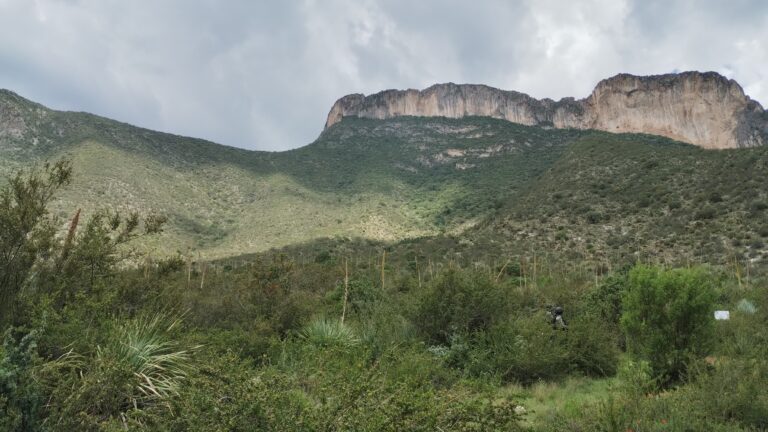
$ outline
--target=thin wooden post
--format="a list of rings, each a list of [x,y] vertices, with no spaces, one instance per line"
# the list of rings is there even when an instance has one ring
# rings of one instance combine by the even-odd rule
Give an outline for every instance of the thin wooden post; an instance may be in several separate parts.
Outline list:
[[[191,258],[189,255],[187,258],[187,281],[186,286],[187,290],[189,290],[191,282],[192,263]]]
[[[384,250],[383,253],[382,257],[381,270],[381,286],[382,290],[384,289],[385,285],[385,268],[386,254],[386,250]]]
[[[349,289],[348,263],[348,259],[345,257],[345,271],[344,284],[345,288],[344,291],[343,306],[341,320],[342,325],[345,320],[348,299]]]
[[[415,258],[415,264],[417,272],[418,287],[421,288],[422,284],[421,283],[420,269],[418,263],[418,255],[416,255]]]

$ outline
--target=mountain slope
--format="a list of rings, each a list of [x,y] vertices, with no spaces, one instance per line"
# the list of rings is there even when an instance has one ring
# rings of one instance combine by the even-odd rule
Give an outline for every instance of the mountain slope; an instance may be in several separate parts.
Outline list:
[[[170,218],[165,234],[139,244],[145,250],[160,254],[182,251],[213,258],[255,252],[332,237],[391,242],[409,239],[407,250],[423,249],[442,254],[452,251],[465,255],[551,253],[566,257],[613,262],[642,257],[670,260],[721,261],[741,257],[762,261],[768,236],[767,147],[711,151],[652,135],[614,134],[585,130],[520,125],[497,119],[467,116],[461,119],[405,117],[382,120],[348,117],[326,129],[314,143],[295,150],[278,153],[246,151],[195,139],[150,131],[88,114],[52,111],[5,91],[0,96],[0,171],[5,172],[62,156],[73,159],[76,179],[53,206],[63,225],[78,207],[88,214],[99,208],[162,213]]]
[[[65,156],[73,159],[76,175],[74,184],[64,192],[54,208],[64,221],[80,206],[88,213],[102,207],[163,213],[170,218],[166,233],[145,246],[162,253],[191,250],[214,256],[257,251],[316,238],[339,235],[389,241],[461,230],[477,222],[556,160],[568,144],[583,132],[524,127],[493,119],[471,118],[461,120],[400,118],[385,122],[353,118],[326,130],[316,142],[296,150],[279,153],[255,152],[226,147],[200,140],[149,131],[88,114],[52,111],[5,91],[0,99],[4,135],[0,136],[0,170],[7,171],[44,160]]]

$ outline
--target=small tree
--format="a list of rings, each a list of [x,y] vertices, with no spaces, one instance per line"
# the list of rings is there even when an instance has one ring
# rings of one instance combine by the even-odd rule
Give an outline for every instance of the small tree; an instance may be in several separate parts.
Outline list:
[[[715,305],[716,291],[710,275],[703,268],[679,269],[668,270],[656,267],[638,265],[629,272],[627,289],[622,300],[623,311],[621,324],[626,336],[628,351],[636,358],[648,361],[655,376],[663,383],[669,383],[680,379],[686,370],[686,363],[692,358],[706,354],[712,340],[713,332],[712,314]]]
[[[0,189],[0,324],[10,321],[17,297],[39,256],[47,255],[53,247],[55,232],[55,228],[48,218],[47,206],[59,188],[69,183],[72,172],[70,162],[60,161],[53,164],[46,163],[42,170],[26,172],[20,171],[8,180],[8,184]]]

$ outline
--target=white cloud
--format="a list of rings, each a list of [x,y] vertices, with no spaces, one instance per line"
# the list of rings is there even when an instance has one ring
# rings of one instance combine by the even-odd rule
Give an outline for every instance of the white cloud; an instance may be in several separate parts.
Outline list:
[[[473,82],[526,92],[537,97],[585,97],[598,80],[622,72],[645,74],[691,69],[719,71],[739,81],[755,100],[768,101],[765,66],[768,60],[768,4],[760,0],[715,1],[613,0],[568,1],[564,0],[479,0],[472,2],[456,0],[306,0],[294,2],[212,1],[167,0],[163,2],[104,0],[0,0],[0,86],[55,108],[87,111],[150,128],[205,138],[225,144],[271,150],[294,148],[312,141],[321,130],[328,109],[336,98],[352,92],[372,93],[387,88],[425,87],[436,82]]]

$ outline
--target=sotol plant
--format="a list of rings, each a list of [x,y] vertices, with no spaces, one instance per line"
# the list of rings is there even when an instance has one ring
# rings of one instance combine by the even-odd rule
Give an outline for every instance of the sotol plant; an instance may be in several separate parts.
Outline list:
[[[309,323],[300,333],[300,337],[311,344],[322,347],[350,347],[358,344],[359,340],[354,331],[348,326],[339,321],[324,319],[318,319]]]
[[[113,344],[98,349],[97,354],[98,358],[111,357],[128,366],[136,379],[133,394],[129,397],[135,404],[141,401],[147,402],[166,398],[177,393],[179,382],[185,377],[190,365],[189,351],[178,349],[178,344],[167,337],[180,323],[179,319],[169,319],[162,315],[156,315],[150,318],[136,319],[118,328],[118,337]]]
[[[83,361],[83,366],[71,386],[59,385],[59,389],[70,387],[69,391],[55,396],[52,404],[57,412],[57,426],[79,428],[95,424],[110,418],[124,418],[129,411],[155,405],[167,403],[168,399],[177,395],[180,384],[192,367],[190,354],[195,348],[184,350],[171,337],[173,332],[180,324],[180,320],[160,314],[153,316],[140,318],[117,324],[108,343],[97,348],[94,356]]]

